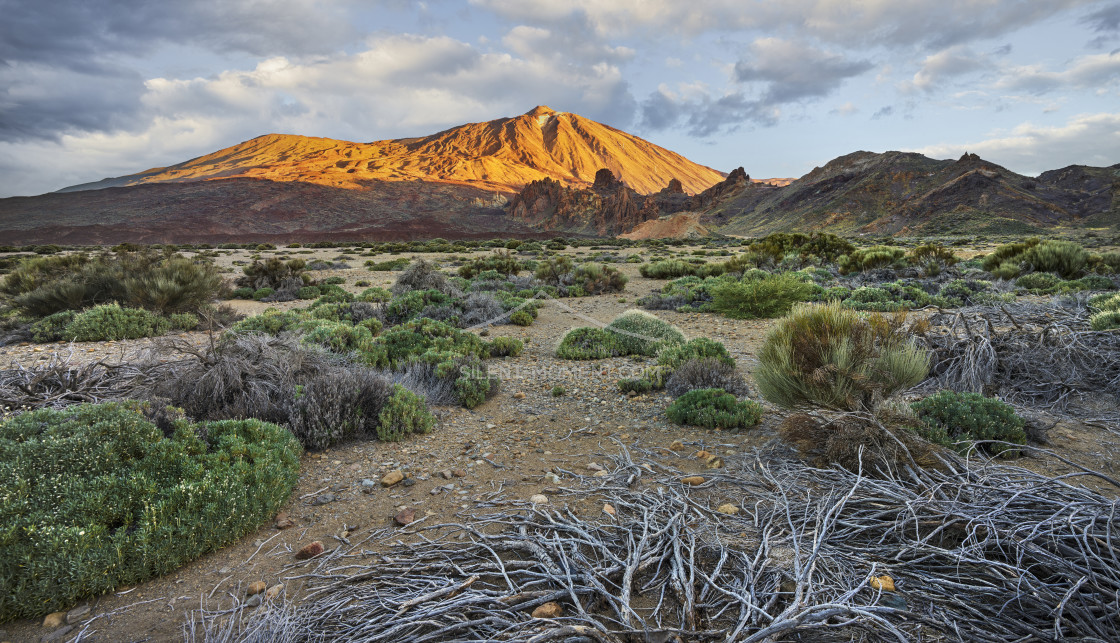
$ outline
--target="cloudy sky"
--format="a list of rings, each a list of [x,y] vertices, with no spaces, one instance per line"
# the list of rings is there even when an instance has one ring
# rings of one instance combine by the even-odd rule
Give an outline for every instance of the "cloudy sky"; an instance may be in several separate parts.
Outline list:
[[[913,150],[944,159],[969,151],[1028,175],[1074,163],[1109,165],[1120,162],[1120,0],[430,0],[426,3],[390,0],[0,0],[0,196],[27,195],[182,161],[272,131],[364,141],[428,134],[458,124],[521,114],[538,104],[577,113],[634,133],[725,172],[741,165],[755,178],[798,176],[839,155],[858,150]]]

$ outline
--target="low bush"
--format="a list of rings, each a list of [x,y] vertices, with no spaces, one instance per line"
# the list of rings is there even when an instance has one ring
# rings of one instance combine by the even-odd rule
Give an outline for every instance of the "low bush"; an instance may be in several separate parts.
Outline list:
[[[711,309],[733,319],[771,318],[788,313],[795,303],[808,300],[813,292],[813,285],[802,280],[790,273],[765,274],[760,276],[744,274],[742,281],[721,283],[711,289],[712,300]]]
[[[670,395],[678,397],[690,391],[700,389],[721,389],[737,396],[747,395],[749,390],[745,381],[734,366],[718,359],[710,358],[690,359],[677,368],[667,380],[665,388]]]
[[[901,248],[889,246],[878,245],[859,249],[837,258],[837,264],[841,274],[845,274],[895,266],[900,267],[905,265],[904,260],[907,252]]]
[[[530,326],[534,322],[534,318],[532,314],[525,310],[517,310],[509,315],[510,323],[519,326]]]
[[[254,419],[194,424],[182,419],[167,422],[163,431],[145,417],[146,407],[136,403],[109,403],[29,412],[0,423],[0,603],[0,622],[68,609],[81,598],[104,594],[169,572],[252,531],[275,514],[289,496],[298,479],[300,446],[286,429]]]
[[[165,334],[171,327],[171,323],[165,318],[143,309],[133,308],[123,308],[115,303],[95,307],[77,314],[73,318],[63,331],[61,339],[68,341],[90,342],[97,341],[112,341],[150,337]]]
[[[701,277],[722,275],[726,267],[722,264],[694,263],[674,260],[662,260],[642,265],[638,270],[643,277],[655,279],[674,279],[686,276],[697,276]]]
[[[629,310],[616,317],[604,329],[616,335],[614,344],[626,355],[656,356],[666,344],[685,343],[685,336],[679,329],[653,315],[640,310]]]
[[[562,338],[556,350],[556,356],[563,359],[584,360],[603,359],[623,355],[623,349],[618,343],[619,334],[601,328],[591,327],[580,327],[568,331]]]
[[[1016,287],[1030,291],[1037,294],[1043,294],[1051,292],[1061,285],[1063,281],[1060,277],[1052,273],[1044,272],[1033,272],[1018,277],[1015,282]]]
[[[200,323],[199,317],[191,313],[177,313],[168,316],[167,318],[171,328],[175,330],[190,331],[196,329]]]
[[[588,263],[577,266],[572,273],[573,286],[578,287],[584,295],[595,295],[614,292],[621,292],[624,288],[629,279],[617,269],[605,264]]]
[[[701,337],[690,340],[683,344],[674,344],[666,346],[657,357],[658,365],[668,368],[670,372],[674,371],[691,360],[712,359],[726,365],[734,367],[735,362],[723,344],[717,341],[707,338]]]
[[[313,300],[318,298],[321,294],[320,288],[316,286],[304,286],[297,291],[297,298],[303,300]]]
[[[485,271],[493,271],[506,276],[518,274],[523,268],[520,262],[509,251],[499,251],[492,255],[474,258],[459,268],[458,273],[461,277],[469,279],[474,277]]]
[[[1075,242],[1060,240],[1045,240],[1026,251],[1021,258],[1028,263],[1034,272],[1053,272],[1066,279],[1075,279],[1084,273],[1089,259],[1089,253],[1081,246]]]
[[[162,314],[182,312],[196,312],[219,296],[224,288],[223,279],[215,266],[176,255],[165,255],[148,251],[140,252],[104,253],[94,256],[79,254],[38,257],[22,262],[0,282],[0,292],[9,295],[12,307],[25,316],[39,318],[64,310],[79,310],[112,301],[134,308],[143,308]]]
[[[417,259],[406,267],[389,290],[395,295],[401,295],[411,291],[436,290],[446,295],[458,296],[462,293],[451,283],[435,262],[422,259]]]
[[[427,408],[422,399],[410,391],[399,385],[393,385],[393,392],[378,417],[377,436],[384,441],[399,441],[412,434],[421,434],[429,432],[434,425],[435,419]]]
[[[236,281],[238,286],[252,288],[257,292],[264,288],[279,289],[287,280],[294,279],[304,282],[303,276],[307,266],[305,261],[301,259],[292,259],[285,261],[275,256],[262,261],[256,259],[250,264],[242,268],[243,276]]]
[[[516,338],[510,337],[497,337],[489,342],[489,353],[491,357],[502,357],[511,356],[516,357],[522,353],[524,345],[522,341]]]
[[[257,301],[261,301],[265,299],[274,294],[275,290],[269,287],[264,287],[256,290],[253,294],[252,299]]]
[[[845,410],[867,410],[876,408],[880,401],[923,380],[928,372],[928,355],[907,338],[901,316],[889,317],[874,313],[865,317],[836,303],[800,305],[788,316],[780,320],[768,334],[759,353],[759,365],[753,375],[760,392],[768,401],[789,408],[816,406]]]
[[[566,391],[565,387],[557,385],[551,389],[550,393],[552,397],[561,397],[565,395]]]
[[[392,299],[392,294],[383,288],[375,287],[364,289],[357,297],[357,300],[360,301],[374,303],[381,303],[386,302]]]
[[[761,405],[750,400],[740,401],[734,396],[721,389],[697,389],[685,393],[674,401],[667,409],[668,419],[677,424],[726,429],[751,427],[758,423],[762,415]]]
[[[982,301],[982,293],[988,292],[992,284],[987,281],[965,279],[958,279],[947,282],[939,291],[938,296],[946,307],[959,307],[978,304]]]
[[[1096,331],[1104,331],[1120,329],[1120,294],[1105,294],[1090,298],[1089,305],[1094,311],[1090,318],[1090,327]]]
[[[399,258],[381,262],[377,262],[370,260],[365,262],[365,266],[371,271],[377,271],[382,272],[403,270],[409,263],[408,258]]]
[[[916,429],[920,435],[931,442],[952,448],[963,454],[967,453],[976,441],[994,440],[1021,445],[1026,443],[1024,420],[1017,415],[1011,406],[999,400],[985,397],[975,393],[959,393],[951,391],[941,391],[910,405],[925,426]],[[991,454],[1017,454],[1018,450],[1012,446],[1000,444],[986,444],[981,447]]]

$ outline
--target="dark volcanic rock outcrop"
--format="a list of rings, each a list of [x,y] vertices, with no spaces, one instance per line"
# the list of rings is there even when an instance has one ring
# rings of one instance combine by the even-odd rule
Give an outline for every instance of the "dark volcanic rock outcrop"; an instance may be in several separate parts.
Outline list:
[[[608,168],[597,170],[592,188],[568,188],[549,178],[532,182],[510,200],[508,211],[514,219],[541,230],[560,231],[577,234],[614,235],[628,232],[643,222],[686,209],[690,200],[678,180],[671,180],[668,186],[655,194],[643,196],[619,181]]]

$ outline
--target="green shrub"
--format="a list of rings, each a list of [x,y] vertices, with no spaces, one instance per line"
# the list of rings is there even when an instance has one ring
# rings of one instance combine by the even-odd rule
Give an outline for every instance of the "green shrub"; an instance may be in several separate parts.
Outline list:
[[[683,344],[674,344],[666,346],[660,353],[657,360],[659,365],[665,367],[672,372],[690,360],[713,359],[730,366],[734,366],[735,362],[723,344],[715,340],[702,337],[690,340]]]
[[[1025,444],[1024,420],[1017,415],[1012,407],[1004,402],[974,393],[958,393],[950,391],[941,391],[933,395],[912,404],[912,408],[926,426],[917,432],[929,441],[967,453],[975,441],[993,440]],[[990,444],[981,446],[991,454],[1018,453],[1017,449],[1007,445]]]
[[[888,267],[899,264],[906,256],[906,251],[901,248],[879,245],[855,250],[848,254],[838,257],[837,262],[839,271],[844,274]]]
[[[1016,276],[1019,270],[1018,266],[1026,252],[1040,243],[1039,238],[1032,238],[1020,242],[1016,242],[999,246],[990,254],[983,258],[982,267],[985,271],[994,273],[998,270],[1005,274],[1014,271],[1009,277],[1003,276],[999,278],[1008,278]]]
[[[257,301],[260,301],[269,296],[275,293],[275,289],[268,287],[264,287],[256,290],[253,294],[252,298]]]
[[[813,293],[813,285],[802,280],[790,273],[777,273],[749,279],[745,274],[742,281],[721,283],[711,289],[712,300],[711,309],[734,319],[770,318],[788,313],[794,303],[808,300]]]
[[[691,263],[673,259],[674,260],[662,260],[642,265],[638,270],[643,277],[655,279],[673,279],[688,276],[697,276],[701,277],[712,276],[717,276],[724,273],[726,269],[726,264]]]
[[[375,287],[364,289],[358,296],[356,300],[365,302],[378,303],[386,302],[392,299],[392,294],[383,288]]]
[[[333,276],[322,280],[320,283],[323,285],[340,285],[345,283],[345,279],[340,276]]]
[[[572,272],[573,266],[571,259],[566,256],[553,256],[539,263],[535,271],[535,277],[546,284],[557,287],[561,285],[566,277]]]
[[[369,287],[371,285],[369,281],[364,279],[362,280],[357,280],[354,284],[356,287],[365,288]]]
[[[605,264],[586,263],[576,267],[572,274],[573,286],[579,287],[582,293],[593,295],[622,291],[629,279],[617,269]]]
[[[279,289],[286,281],[293,280],[302,281],[306,267],[306,262],[302,259],[291,259],[286,261],[276,257],[271,257],[263,261],[255,260],[250,264],[242,268],[244,275],[237,280],[237,286],[249,287],[258,292],[263,288]]]
[[[236,299],[243,299],[247,300],[252,299],[255,292],[255,289],[247,287],[241,287],[234,290],[231,295],[231,298]]]
[[[105,594],[124,585],[132,585],[169,572],[256,529],[286,502],[298,479],[300,445],[285,428],[251,419],[193,425],[182,419],[168,419],[163,431],[145,417],[138,403],[109,403],[29,412],[0,423],[0,622],[71,608],[81,598]]]
[[[1015,283],[1016,287],[1025,289],[1040,294],[1045,294],[1051,292],[1062,284],[1062,279],[1058,276],[1054,274],[1046,272],[1035,272],[1023,275],[1017,278]]]
[[[248,333],[253,332],[274,335],[284,332],[294,331],[301,323],[309,318],[308,312],[301,310],[282,311],[274,308],[268,308],[261,314],[248,317],[236,323],[227,330],[231,333]]]
[[[492,255],[475,258],[459,268],[458,273],[461,277],[469,279],[477,276],[486,271],[494,271],[499,274],[506,276],[518,274],[523,268],[520,262],[508,251],[499,251]]]
[[[627,378],[619,381],[618,386],[621,392],[628,393],[643,394],[653,390],[654,386],[649,380],[642,378]]]
[[[550,393],[552,397],[561,397],[565,395],[566,391],[565,387],[557,385],[551,389]]]
[[[333,352],[343,354],[354,352],[365,353],[371,349],[374,339],[373,333],[368,327],[359,325],[355,326],[346,322],[316,319],[303,322],[299,327],[303,334],[302,341],[306,344],[314,344],[322,346]]]
[[[524,345],[522,341],[516,338],[510,337],[497,337],[489,342],[489,353],[491,357],[519,356],[522,353]]]
[[[955,265],[961,260],[949,249],[940,243],[932,242],[917,246],[908,253],[910,261],[915,264],[923,265],[927,265],[932,262],[942,268]]]
[[[156,336],[164,334],[172,327],[167,319],[142,309],[121,307],[115,303],[95,307],[77,314],[65,328],[63,333],[66,339],[80,342],[101,341],[112,341]]]
[[[563,359],[584,360],[603,359],[623,355],[623,349],[618,343],[619,334],[595,327],[580,327],[568,331],[563,337],[556,350],[556,356]]]
[[[393,387],[393,393],[379,415],[379,422],[377,430],[378,438],[383,441],[399,441],[411,434],[421,434],[429,432],[435,423],[435,419],[426,406],[423,399],[396,383]]]
[[[780,320],[767,335],[759,354],[759,365],[753,376],[761,394],[771,402],[787,408],[814,406],[847,410],[867,410],[876,408],[881,400],[915,385],[924,379],[928,371],[928,355],[909,340],[902,328],[900,319],[874,314],[865,317],[836,303],[800,305],[788,316]]]
[[[1103,294],[1090,298],[1089,303],[1090,307],[1096,311],[1090,316],[1090,327],[1096,331],[1103,331],[1120,329],[1120,294]]]
[[[297,297],[302,300],[313,300],[318,298],[321,294],[320,288],[316,286],[304,286],[297,291]]]
[[[472,333],[460,330],[449,324],[427,318],[421,318],[389,328],[375,339],[370,349],[363,355],[363,359],[367,364],[383,369],[398,369],[429,352],[444,352],[462,356],[474,356],[480,359],[484,359],[489,356],[490,347],[483,339]]]
[[[957,279],[947,283],[940,289],[938,296],[947,307],[958,307],[980,303],[980,294],[986,292],[991,285],[989,281]]]
[[[1078,287],[1083,290],[1097,291],[1116,290],[1116,285],[1110,278],[1097,274],[1089,274],[1077,280]]]
[[[191,313],[176,313],[168,316],[168,320],[172,329],[178,330],[189,331],[196,329],[200,323],[199,317]]]
[[[762,415],[761,405],[752,401],[739,401],[732,395],[721,389],[696,389],[683,394],[667,408],[668,419],[677,424],[727,429],[752,427],[758,423]]]
[[[533,314],[526,310],[517,310],[509,315],[510,323],[520,326],[530,326],[534,321]]]
[[[801,233],[774,233],[751,243],[748,247],[751,254],[763,257],[775,262],[780,260],[792,253],[796,253],[800,257],[807,259],[814,256],[833,263],[842,255],[849,255],[855,251],[855,247],[845,239],[829,233],[813,233],[809,235]],[[740,272],[741,268],[733,268],[730,264],[726,270]]]
[[[1083,274],[1088,263],[1089,253],[1081,246],[1075,242],[1060,240],[1046,240],[1029,249],[1023,256],[1023,260],[1029,263],[1035,272],[1054,272],[1066,279],[1075,279]]]
[[[678,328],[644,311],[638,310],[628,310],[617,317],[604,329],[615,334],[615,343],[624,355],[634,355],[655,356],[666,344],[680,344],[685,342],[685,336]]]
[[[371,260],[365,262],[366,267],[371,271],[399,271],[404,269],[409,263],[409,259],[405,258],[399,258],[383,262],[375,262]]]
[[[11,305],[22,314],[32,317],[42,317],[64,310],[79,310],[110,301],[117,301],[129,307],[145,308],[162,314],[197,311],[217,297],[223,288],[223,279],[215,266],[176,255],[164,255],[147,251],[143,252],[103,253],[93,257],[83,254],[38,257],[22,262],[0,282],[0,292],[11,296]]]
[[[32,335],[32,341],[40,343],[71,340],[74,338],[66,336],[66,330],[76,315],[75,311],[65,310],[45,317],[31,324],[29,329]]]

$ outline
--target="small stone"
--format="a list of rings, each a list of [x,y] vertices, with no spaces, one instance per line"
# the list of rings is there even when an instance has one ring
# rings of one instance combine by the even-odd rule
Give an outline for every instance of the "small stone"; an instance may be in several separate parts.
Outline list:
[[[257,594],[252,596],[251,596],[245,601],[244,605],[251,608],[259,606],[263,602],[263,598],[261,594]]]
[[[281,513],[276,516],[275,528],[279,530],[283,530],[291,528],[295,526],[295,524],[286,513]]]
[[[415,510],[411,508],[408,508],[401,511],[394,516],[394,521],[401,526],[406,526],[415,520]]]
[[[706,460],[706,465],[708,469],[718,469],[723,467],[723,462],[721,458],[717,456],[712,456]]]
[[[75,627],[71,625],[67,625],[41,637],[39,640],[46,643],[63,640]]]
[[[892,577],[886,575],[877,577],[872,577],[869,582],[872,589],[890,592],[897,591]]]
[[[591,462],[585,467],[589,470],[595,472],[605,470],[602,466],[594,462]]]
[[[534,618],[557,618],[563,615],[563,609],[557,602],[549,602],[541,605],[534,609],[531,615]]]
[[[705,478],[701,476],[689,476],[681,479],[681,482],[684,484],[694,486],[704,484]]]
[[[452,471],[452,475],[455,477],[466,477],[467,474],[465,470],[461,469],[456,469]]]
[[[373,492],[373,490],[377,488],[378,484],[375,480],[369,479],[363,479],[360,484],[362,493],[368,494]]]
[[[328,492],[315,497],[309,503],[314,506],[318,506],[327,504],[333,502],[339,498],[336,495]]]
[[[608,472],[604,470],[601,470],[594,473],[592,477],[606,477],[608,474]]]
[[[404,473],[399,469],[395,469],[384,476],[380,482],[383,487],[390,487],[404,480]]]
[[[403,481],[402,485],[405,487],[410,487],[414,485],[415,485],[416,481],[414,478],[408,477]]]
[[[735,505],[730,503],[726,503],[719,506],[716,510],[720,513],[728,515],[735,515],[739,513],[740,509]]]
[[[490,423],[486,425],[487,430],[488,429],[492,429],[496,428],[496,425],[492,423]]]
[[[77,606],[67,612],[66,617],[66,623],[71,625],[79,622],[87,617],[91,611],[89,604],[84,604]]]
[[[284,588],[284,584],[279,583],[268,588],[265,592],[265,600],[272,600],[276,598]]]
[[[524,399],[527,395],[523,392],[518,391],[520,392],[515,393],[513,397],[516,399]]]
[[[67,613],[63,611],[49,613],[44,619],[42,626],[45,628],[50,628],[52,629],[57,628],[65,624]]]
[[[540,494],[534,494],[529,499],[531,503],[536,504],[543,504],[549,502],[547,496]]]
[[[325,550],[321,541],[314,541],[303,547],[294,555],[297,560],[305,560],[313,558],[319,555]]]
[[[550,472],[545,475],[545,479],[550,483],[555,484],[559,484],[560,480],[559,475]]]
[[[451,479],[453,475],[451,470],[442,470],[439,475],[445,479],[449,480]]]
[[[248,596],[252,596],[266,591],[267,587],[266,583],[263,581],[256,581],[249,584],[246,594]]]
[[[683,451],[685,449],[685,445],[679,440],[674,440],[669,447],[670,450],[677,452]]]
[[[701,460],[705,460],[713,456],[711,453],[705,450],[701,450],[695,453],[695,457]]]
[[[602,511],[605,513],[612,516],[612,517],[618,515],[614,507],[608,503],[604,503]]]

